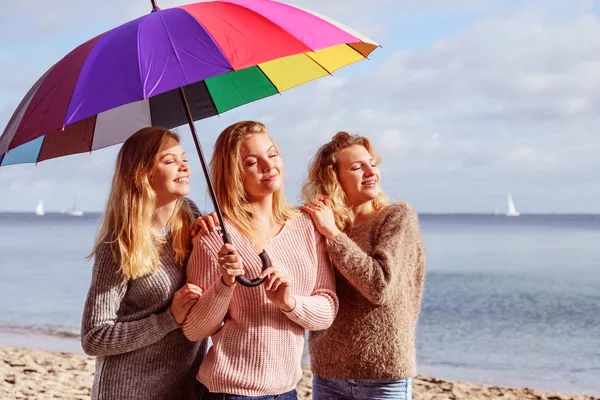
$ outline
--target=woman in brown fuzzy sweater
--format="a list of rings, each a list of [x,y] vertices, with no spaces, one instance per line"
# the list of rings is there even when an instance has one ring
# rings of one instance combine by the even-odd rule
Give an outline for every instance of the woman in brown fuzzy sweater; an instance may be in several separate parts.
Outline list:
[[[416,213],[406,202],[388,202],[380,187],[379,157],[366,137],[338,132],[330,142],[321,147],[311,165],[308,178],[303,188],[303,197],[307,203],[302,209],[311,215],[318,229],[328,240],[328,250],[332,261],[336,268],[337,292],[339,300],[339,312],[332,326],[325,331],[311,332],[309,344],[313,374],[313,400],[350,399],[412,399],[412,378],[416,373],[415,336],[422,296],[425,271],[424,247]]]

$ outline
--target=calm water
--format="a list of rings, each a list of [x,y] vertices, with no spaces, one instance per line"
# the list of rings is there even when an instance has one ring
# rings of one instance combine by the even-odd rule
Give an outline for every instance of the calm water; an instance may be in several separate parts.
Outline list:
[[[517,218],[476,215],[421,215],[421,222],[428,256],[426,290],[418,335],[418,353],[421,372],[441,377],[502,385],[525,386],[580,393],[600,394],[600,216],[524,216]],[[99,215],[88,215],[78,218],[49,214],[43,217],[21,214],[0,214],[0,343],[65,350],[80,351],[77,338],[81,313],[90,278],[91,262],[84,260],[91,247]]]

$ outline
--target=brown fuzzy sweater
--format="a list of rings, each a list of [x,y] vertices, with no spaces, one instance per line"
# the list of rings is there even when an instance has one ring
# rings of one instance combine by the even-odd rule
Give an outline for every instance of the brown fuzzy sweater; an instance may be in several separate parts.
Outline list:
[[[349,228],[328,245],[329,254],[336,269],[336,283],[339,302],[339,312],[332,326],[327,330],[310,333],[309,345],[312,369],[315,375],[340,379],[357,380],[371,379],[376,380],[401,379],[416,375],[415,337],[422,295],[425,272],[425,257],[423,243],[416,213],[406,202],[395,202],[374,213],[360,225]]]

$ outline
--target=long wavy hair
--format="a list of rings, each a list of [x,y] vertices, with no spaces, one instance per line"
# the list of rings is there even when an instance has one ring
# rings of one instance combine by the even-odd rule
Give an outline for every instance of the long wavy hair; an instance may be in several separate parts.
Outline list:
[[[146,127],[138,131],[126,140],[119,152],[105,212],[99,226],[96,240],[89,258],[95,255],[100,245],[107,243],[111,245],[114,257],[126,279],[133,279],[156,272],[160,266],[159,252],[162,246],[166,244],[167,239],[153,230],[152,225],[155,210],[156,194],[151,185],[151,175],[157,162],[157,155],[163,143],[170,139],[180,142],[179,135],[165,129],[156,127]],[[192,210],[188,202],[183,197],[178,199],[173,214],[168,223],[171,234],[171,244],[176,254],[176,262],[183,266],[191,250],[190,232],[194,222]]]
[[[211,178],[215,189],[216,196],[220,204],[224,216],[228,218],[235,226],[259,248],[265,244],[266,238],[264,234],[257,229],[255,223],[256,213],[249,200],[243,184],[243,167],[241,151],[242,144],[254,134],[268,134],[266,127],[263,123],[255,121],[240,121],[224,129],[217,139],[210,165]],[[273,194],[273,217],[279,223],[283,223],[287,220],[297,217],[301,213],[286,202],[283,186]],[[272,139],[273,144],[279,153],[278,147]]]
[[[351,224],[354,218],[354,214],[340,183],[338,175],[338,160],[337,156],[339,151],[354,145],[363,146],[379,164],[381,157],[375,150],[371,142],[364,136],[350,134],[346,132],[338,132],[333,136],[332,140],[321,147],[310,164],[308,176],[303,185],[301,193],[301,197],[304,202],[311,202],[317,199],[322,195],[331,198],[337,228],[343,231]],[[380,190],[378,196],[372,202],[375,210],[379,210],[384,207],[388,200],[384,192]]]

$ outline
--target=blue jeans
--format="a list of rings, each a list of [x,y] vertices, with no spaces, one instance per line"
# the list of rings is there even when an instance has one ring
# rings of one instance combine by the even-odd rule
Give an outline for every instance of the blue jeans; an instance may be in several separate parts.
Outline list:
[[[211,393],[206,389],[203,394],[202,400],[298,400],[296,390],[294,390],[281,394],[277,395],[255,396],[244,396],[231,394],[221,393]]]
[[[313,400],[412,400],[412,379],[408,378],[396,380],[343,380],[325,377],[314,376],[313,381],[312,396]]]

